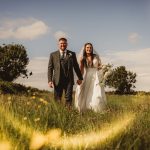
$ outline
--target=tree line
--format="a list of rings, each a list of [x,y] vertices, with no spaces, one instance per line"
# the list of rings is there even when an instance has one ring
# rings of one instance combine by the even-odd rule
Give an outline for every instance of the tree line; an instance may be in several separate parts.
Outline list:
[[[4,45],[0,46],[0,80],[3,81],[13,82],[16,79],[21,76],[24,78],[28,78],[28,77],[33,74],[27,70],[27,66],[29,62],[29,57],[28,57],[26,48],[23,45],[19,44],[2,44]],[[136,81],[136,73],[130,72],[132,71],[127,71],[125,66],[120,66],[111,70],[111,73],[108,75],[106,80],[105,81],[104,85],[114,89],[116,94],[130,94],[134,92],[135,85]]]

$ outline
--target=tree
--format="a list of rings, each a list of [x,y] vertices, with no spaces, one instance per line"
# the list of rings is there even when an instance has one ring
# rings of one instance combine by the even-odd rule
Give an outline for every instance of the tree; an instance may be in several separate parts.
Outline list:
[[[134,83],[136,83],[136,73],[131,72],[126,70],[125,66],[120,66],[114,69],[113,70],[111,75],[109,76],[108,77],[106,81],[106,85],[110,86],[108,87],[114,88],[116,89],[116,93],[123,94],[129,94],[133,92],[133,89],[131,88],[135,88]]]
[[[27,64],[28,66],[29,60],[25,47],[23,45],[15,44],[9,44],[7,45],[3,44],[3,46],[0,46],[0,80],[8,81],[12,81],[16,79],[18,77],[22,75],[24,76],[22,77],[28,77],[28,70],[26,68]]]

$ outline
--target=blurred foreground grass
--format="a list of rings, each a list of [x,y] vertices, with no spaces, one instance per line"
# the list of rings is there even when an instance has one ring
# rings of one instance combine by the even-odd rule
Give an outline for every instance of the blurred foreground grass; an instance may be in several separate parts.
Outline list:
[[[115,149],[142,150],[146,150],[150,149],[150,95],[125,95],[120,96],[116,95],[107,95],[108,103],[106,108],[104,112],[99,113],[95,113],[90,110],[83,114],[79,114],[77,110],[73,109],[69,111],[65,106],[58,104],[53,101],[53,95],[50,93],[40,93],[36,92],[29,96],[5,95],[1,94],[0,97],[0,150],[3,149],[5,150],[10,149],[20,150],[37,149],[47,150],[48,149]]]

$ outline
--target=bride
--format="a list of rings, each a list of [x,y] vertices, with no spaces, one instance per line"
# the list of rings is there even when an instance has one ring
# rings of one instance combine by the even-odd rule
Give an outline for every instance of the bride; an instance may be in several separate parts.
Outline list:
[[[101,62],[99,56],[93,49],[93,45],[91,43],[87,43],[84,45],[84,49],[81,51],[82,55],[80,57],[80,68],[83,75],[83,81],[81,85],[77,85],[75,93],[75,107],[80,111],[78,112],[82,112],[88,109],[91,109],[95,111],[95,112],[99,112],[103,110],[106,104],[106,98],[104,88],[100,83],[100,74]]]

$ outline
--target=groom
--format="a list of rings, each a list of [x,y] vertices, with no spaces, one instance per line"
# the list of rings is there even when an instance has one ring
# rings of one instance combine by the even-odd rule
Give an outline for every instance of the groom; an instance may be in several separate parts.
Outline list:
[[[49,62],[48,67],[48,81],[49,87],[53,88],[54,86],[54,99],[60,102],[63,92],[64,89],[65,91],[65,96],[66,104],[67,106],[71,106],[72,102],[72,95],[73,91],[74,79],[73,68],[78,78],[77,83],[78,84],[80,85],[82,82],[83,78],[77,62],[76,55],[74,52],[67,50],[67,39],[65,38],[60,38],[58,41],[58,50],[50,54]]]

